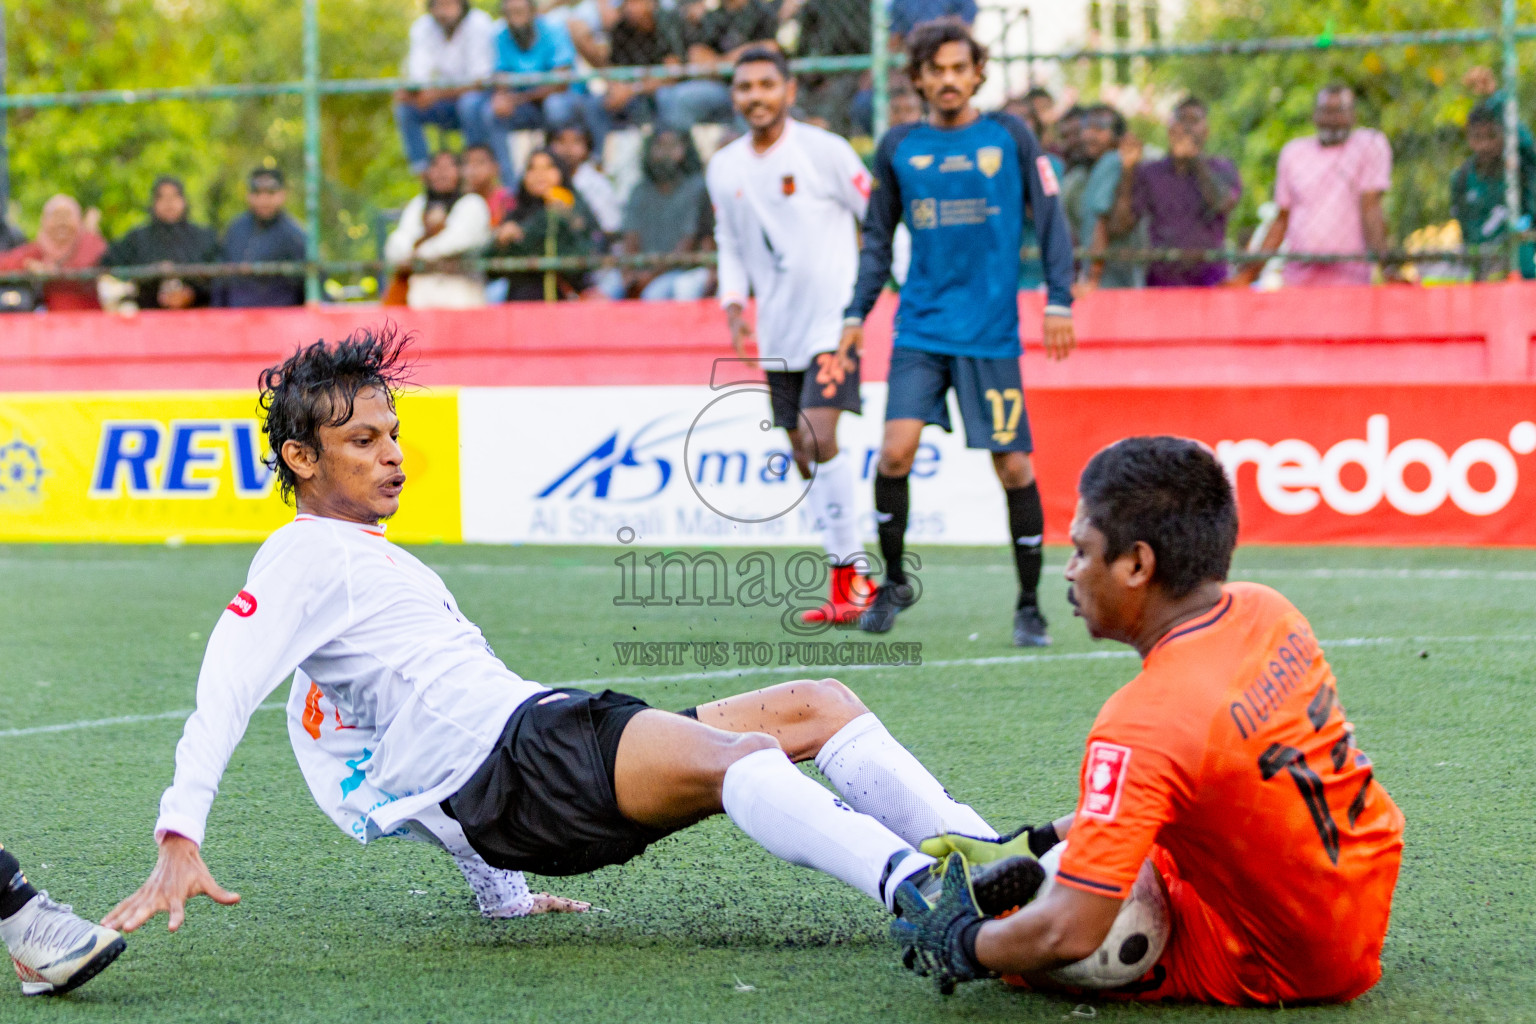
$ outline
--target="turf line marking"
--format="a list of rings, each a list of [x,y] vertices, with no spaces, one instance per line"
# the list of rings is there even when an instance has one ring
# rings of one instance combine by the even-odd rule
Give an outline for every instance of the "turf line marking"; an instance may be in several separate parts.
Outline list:
[[[917,666],[877,665],[817,666],[751,666],[720,670],[652,676],[623,676],[586,678],[543,684],[553,687],[583,687],[696,681],[735,678],[757,675],[785,675],[801,671],[820,678],[829,671],[837,674],[862,671],[877,671],[916,668],[951,668],[1067,661],[1083,661],[1134,658],[1136,652],[1128,650],[1101,651],[931,660]],[[1318,642],[1325,648],[1350,648],[1402,644],[1536,643],[1536,635],[1513,634],[1476,636],[1363,637],[1323,639]],[[103,727],[188,718],[193,712],[192,708],[152,714],[134,715],[15,729],[0,730],[0,738],[15,738],[70,732]],[[283,710],[287,704],[275,701],[258,706],[257,711]]]

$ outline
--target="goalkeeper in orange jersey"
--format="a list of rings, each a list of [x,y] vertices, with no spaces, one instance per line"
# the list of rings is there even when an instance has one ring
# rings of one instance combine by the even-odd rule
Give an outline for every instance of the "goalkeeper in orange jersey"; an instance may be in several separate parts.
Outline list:
[[[1081,475],[1068,568],[1069,599],[1092,635],[1132,645],[1144,659],[1141,673],[1106,702],[1089,733],[1076,813],[1001,841],[944,836],[922,845],[932,855],[958,851],[977,862],[1026,851],[1038,854],[1071,835],[1051,891],[1005,919],[985,919],[952,893],[933,908],[901,896],[909,911],[892,929],[912,958],[945,985],[1001,974],[1016,984],[1049,985],[1043,973],[1090,956],[1104,940],[1145,859],[1151,859],[1166,889],[1172,925],[1168,946],[1151,972],[1126,993],[1140,999],[1184,999],[1238,1006],[1350,1001],[1375,985],[1400,860],[1404,817],[1374,776],[1339,703],[1337,682],[1305,617],[1278,592],[1259,584],[1226,582],[1238,526],[1232,487],[1210,450],[1195,442],[1167,436],[1124,439],[1096,454]]]

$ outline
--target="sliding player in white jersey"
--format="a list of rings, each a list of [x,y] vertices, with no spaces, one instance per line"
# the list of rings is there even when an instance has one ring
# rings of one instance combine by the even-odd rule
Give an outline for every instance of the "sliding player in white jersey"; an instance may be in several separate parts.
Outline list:
[[[263,375],[262,401],[273,464],[285,496],[295,496],[299,516],[270,536],[210,637],[197,687],[197,706],[177,747],[175,780],[163,796],[157,825],[158,863],[146,883],[106,917],[106,926],[131,931],[167,910],[173,931],[183,922],[185,901],[201,893],[228,904],[240,898],[218,886],[199,854],[218,782],[256,707],[291,673],[296,691],[320,690],[314,711],[357,731],[350,748],[327,747],[332,763],[305,766],[310,785],[378,794],[353,817],[336,817],[361,840],[425,828],[451,849],[457,835],[493,869],[568,876],[627,861],[663,836],[723,810],[748,835],[785,860],[825,871],[890,906],[897,884],[936,882],[936,862],[913,847],[933,832],[996,835],[970,807],[955,802],[847,688],[832,680],[791,682],[673,714],[622,694],[551,688],[520,678],[499,660],[434,571],[386,539],[380,522],[396,513],[405,481],[392,389],[403,380],[404,343],[363,331],[338,344],[315,343]],[[1040,880],[1028,859],[976,876],[978,903],[1012,906],[1019,890]],[[801,773],[791,761],[813,758],[842,800]]]
[[[781,53],[754,46],[736,59],[732,88],[733,103],[751,131],[714,154],[707,170],[707,185],[715,211],[720,301],[727,313],[733,346],[740,356],[754,331],[743,316],[748,291],[756,298],[758,350],[768,380],[774,425],[788,432],[799,474],[812,481],[805,501],[820,527],[832,570],[830,601],[804,615],[807,623],[857,620],[873,593],[872,584],[858,572],[861,555],[855,508],[855,460],[839,451],[836,432],[841,411],[861,412],[858,369],[844,373],[836,358],[843,311],[852,295],[859,261],[858,222],[864,217],[872,182],[853,148],[838,135],[787,117],[797,91]]]

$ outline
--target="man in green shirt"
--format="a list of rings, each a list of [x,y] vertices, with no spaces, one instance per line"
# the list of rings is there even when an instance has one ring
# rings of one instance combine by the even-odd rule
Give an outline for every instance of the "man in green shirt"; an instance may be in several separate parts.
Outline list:
[[[1501,97],[1491,97],[1478,103],[1469,114],[1466,125],[1466,136],[1471,155],[1453,174],[1451,180],[1451,211],[1460,226],[1464,244],[1469,247],[1480,245],[1495,248],[1509,229],[1511,220],[1507,206]],[[1521,223],[1528,226],[1536,197],[1536,155],[1522,138],[1519,157],[1519,175]],[[1502,251],[1496,251],[1473,261],[1474,276],[1479,279],[1502,276],[1508,267]],[[1536,244],[1525,242],[1519,246],[1518,261],[1522,278],[1536,277]]]

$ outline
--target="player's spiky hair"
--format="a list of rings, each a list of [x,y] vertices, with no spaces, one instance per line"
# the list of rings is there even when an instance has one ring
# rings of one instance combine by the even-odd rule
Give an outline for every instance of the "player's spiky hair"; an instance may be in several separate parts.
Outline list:
[[[258,379],[260,408],[266,413],[265,431],[271,453],[265,464],[276,473],[284,502],[292,502],[297,479],[280,453],[285,442],[293,440],[319,454],[322,450],[319,437],[321,427],[342,425],[352,417],[357,393],[372,387],[384,391],[393,407],[395,393],[408,381],[412,366],[408,351],[412,336],[402,333],[388,321],[380,329],[360,328],[344,339],[333,343],[321,340],[300,349],[280,365],[262,371]]]
[[[1106,537],[1105,561],[1117,558],[1139,540],[1149,544],[1155,556],[1153,581],[1172,597],[1183,597],[1205,581],[1226,581],[1238,532],[1238,514],[1231,484],[1213,453],[1197,441],[1168,436],[1129,437],[1097,452],[1081,474],[1078,490],[1088,521]]]

